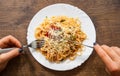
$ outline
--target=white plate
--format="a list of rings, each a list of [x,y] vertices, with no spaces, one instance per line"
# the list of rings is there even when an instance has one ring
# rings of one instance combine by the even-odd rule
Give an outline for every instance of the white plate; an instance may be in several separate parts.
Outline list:
[[[43,22],[43,19],[47,16],[49,17],[54,16],[58,16],[63,15],[75,18],[78,17],[80,20],[82,24],[81,27],[83,31],[87,34],[87,38],[84,42],[84,44],[93,46],[93,44],[96,40],[96,34],[94,26],[91,20],[87,14],[85,12],[78,8],[68,4],[58,3],[60,4],[54,4],[46,7],[41,10],[34,16],[29,25],[27,33],[27,42],[28,44],[35,40],[34,34],[35,30],[36,27],[40,25],[41,22]],[[50,69],[59,71],[63,71],[70,70],[79,66],[87,60],[88,58],[92,53],[93,49],[88,47],[84,47],[84,50],[82,55],[81,56],[77,56],[75,60],[71,61],[69,59],[63,62],[59,63],[52,63],[47,60],[46,59],[40,52],[38,52],[35,50],[31,48],[29,48],[30,51],[34,58],[42,65]]]

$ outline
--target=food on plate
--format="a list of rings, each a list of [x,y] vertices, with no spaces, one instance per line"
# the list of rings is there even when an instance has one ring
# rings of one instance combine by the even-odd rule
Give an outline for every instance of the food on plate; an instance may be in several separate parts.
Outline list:
[[[45,42],[43,47],[39,49],[36,50],[40,51],[46,58],[46,59],[52,62],[58,62],[62,61],[66,59],[74,60],[78,54],[82,54],[82,47],[83,47],[82,43],[86,38],[87,37],[85,33],[81,30],[81,24],[78,18],[74,18],[66,16],[54,16],[50,17],[46,17],[42,23],[35,29],[35,38],[38,39],[44,38]]]

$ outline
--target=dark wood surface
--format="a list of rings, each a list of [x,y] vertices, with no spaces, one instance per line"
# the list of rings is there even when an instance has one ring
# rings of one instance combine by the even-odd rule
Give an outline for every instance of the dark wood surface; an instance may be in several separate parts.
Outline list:
[[[66,3],[71,4],[78,7],[87,13],[91,18],[96,28],[97,38],[97,42],[100,44],[106,44],[110,46],[119,46],[120,48],[120,0],[0,0],[0,38],[1,38],[8,35],[12,35],[14,36],[21,41],[22,44],[26,44],[26,38],[27,28],[31,19],[38,11],[46,6],[56,3]],[[46,68],[41,65],[33,58],[28,49],[26,49],[26,51],[24,54],[17,57],[11,60],[8,64],[5,70],[3,70],[0,74],[0,76],[108,76],[108,75],[105,71],[105,67],[103,63],[96,53],[95,50],[92,54],[88,60],[81,66],[69,71],[61,72],[51,70]]]

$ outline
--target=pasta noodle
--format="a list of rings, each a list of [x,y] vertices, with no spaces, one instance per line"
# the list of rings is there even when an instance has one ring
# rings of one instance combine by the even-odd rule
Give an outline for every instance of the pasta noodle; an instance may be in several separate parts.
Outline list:
[[[82,53],[82,44],[81,46],[82,42],[86,39],[86,34],[83,32],[82,31],[80,27],[82,27],[79,25],[81,25],[79,20],[77,18],[73,18],[65,16],[53,16],[49,18],[47,16],[42,23],[36,28],[35,33],[35,38],[38,39],[44,38],[45,42],[44,46],[41,48],[37,50],[40,51],[46,58],[47,59],[52,62],[59,62],[68,58],[71,60],[75,59],[77,55],[78,52]]]

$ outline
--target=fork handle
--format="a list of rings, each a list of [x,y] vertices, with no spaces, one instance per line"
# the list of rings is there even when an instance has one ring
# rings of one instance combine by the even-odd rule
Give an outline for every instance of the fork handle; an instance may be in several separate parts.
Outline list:
[[[12,48],[7,48],[1,49],[0,47],[0,54],[3,53],[9,52],[10,51],[16,48],[14,47]],[[22,49],[23,48],[29,47],[27,45],[23,45]]]
[[[16,48],[3,48],[5,49],[0,49],[0,53],[5,53],[10,51]]]

